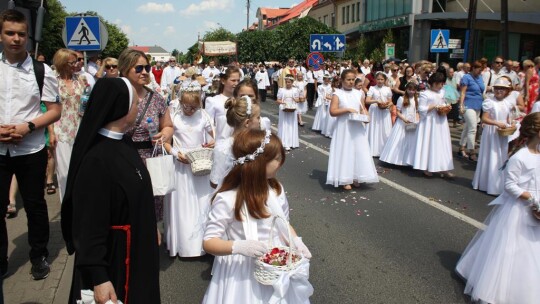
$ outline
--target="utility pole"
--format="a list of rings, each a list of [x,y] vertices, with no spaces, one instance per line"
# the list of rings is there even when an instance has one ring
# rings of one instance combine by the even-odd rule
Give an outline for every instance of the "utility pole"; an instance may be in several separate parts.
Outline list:
[[[505,59],[509,59],[509,42],[508,31],[509,33],[508,24],[508,0],[501,0],[501,19],[502,41],[502,54]]]
[[[250,0],[245,0],[247,1],[246,5],[247,9],[247,16],[246,31],[250,30],[249,29],[249,22],[250,6]]]
[[[470,0],[469,6],[468,17],[466,37],[466,58],[467,62],[473,62],[475,59],[475,28],[477,8],[477,0]]]

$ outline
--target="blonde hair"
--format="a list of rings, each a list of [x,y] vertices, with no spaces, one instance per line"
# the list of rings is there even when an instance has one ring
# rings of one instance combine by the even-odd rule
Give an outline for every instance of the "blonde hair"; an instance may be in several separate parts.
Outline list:
[[[68,64],[70,56],[74,56],[76,61],[77,55],[77,53],[72,50],[71,50],[64,48],[60,48],[55,54],[53,58],[53,64],[56,68],[57,73],[61,77],[66,77],[71,76],[72,72],[71,66]]]
[[[531,67],[534,67],[535,65],[533,61],[528,59],[526,60],[524,60],[522,64],[524,69]]]
[[[112,57],[108,57],[103,60],[101,65],[99,69],[96,74],[96,77],[99,78],[103,77],[104,72],[106,72],[105,70],[105,66],[108,65],[117,65],[118,67],[118,59]]]
[[[250,119],[254,111],[254,108],[260,111],[259,105],[250,101],[245,97],[235,98],[233,97],[228,99],[225,103],[225,109],[227,110],[226,115],[227,120],[227,124],[235,129],[242,126],[246,119]],[[252,113],[248,115],[247,112],[248,106],[248,102],[252,102],[251,109]]]

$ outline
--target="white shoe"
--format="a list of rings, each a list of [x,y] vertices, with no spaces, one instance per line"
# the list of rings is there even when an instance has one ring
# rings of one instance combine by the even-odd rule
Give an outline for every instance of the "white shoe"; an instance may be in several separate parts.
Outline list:
[[[286,151],[290,151],[292,149],[290,147],[286,147],[284,148]]]

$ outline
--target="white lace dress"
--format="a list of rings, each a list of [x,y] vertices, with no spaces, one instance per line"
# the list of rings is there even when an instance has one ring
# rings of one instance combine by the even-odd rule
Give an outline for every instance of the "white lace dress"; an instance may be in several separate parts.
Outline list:
[[[281,140],[284,147],[293,148],[299,147],[298,122],[297,111],[291,112],[286,112],[282,110],[286,107],[284,104],[279,104],[278,131],[278,136]],[[284,88],[280,88],[278,92],[278,98],[289,104],[297,104],[293,99],[298,97],[298,91],[294,88],[288,89]]]

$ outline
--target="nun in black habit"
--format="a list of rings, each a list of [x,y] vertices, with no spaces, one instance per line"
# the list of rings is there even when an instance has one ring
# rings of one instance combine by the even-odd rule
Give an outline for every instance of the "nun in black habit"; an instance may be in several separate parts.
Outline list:
[[[138,97],[129,81],[124,78],[103,78],[98,81],[93,90],[75,140],[69,170],[66,191],[62,207],[62,231],[69,255],[75,253],[75,265],[69,303],[74,303],[81,298],[81,290],[93,290],[96,303],[119,300],[126,304],[148,303],[155,304],[160,303],[159,276],[159,258],[154,211],[154,202],[150,177],[147,170],[129,137],[124,138],[123,133],[136,121]]]

